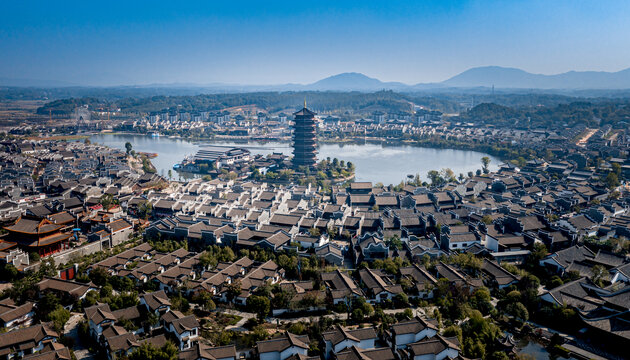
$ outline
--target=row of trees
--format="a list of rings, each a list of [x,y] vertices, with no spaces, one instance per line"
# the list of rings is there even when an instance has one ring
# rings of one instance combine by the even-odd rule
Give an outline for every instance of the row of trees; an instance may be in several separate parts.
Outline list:
[[[436,186],[441,186],[447,183],[451,182],[462,181],[466,178],[464,174],[460,174],[456,177],[452,169],[448,168],[444,168],[440,171],[434,170],[430,170],[427,174],[428,179],[431,181],[431,185]],[[477,170],[476,175],[481,175],[481,173],[488,174],[489,172],[489,166],[491,162],[490,158],[486,156],[481,158],[482,166],[482,170]],[[421,182],[419,175],[416,176],[413,181],[409,182],[414,185],[419,186],[425,185],[426,183]],[[468,178],[471,178],[475,175],[472,171],[467,173]]]

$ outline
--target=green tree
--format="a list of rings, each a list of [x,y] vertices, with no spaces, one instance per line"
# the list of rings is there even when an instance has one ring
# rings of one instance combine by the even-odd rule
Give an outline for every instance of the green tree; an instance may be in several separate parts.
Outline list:
[[[307,328],[304,323],[300,322],[296,322],[298,323],[293,323],[287,330],[289,333],[299,335],[303,335],[306,333],[307,329]]]
[[[358,308],[351,311],[351,319],[356,322],[362,322],[364,319],[365,315],[362,310],[363,309]]]
[[[548,287],[550,289],[555,288],[564,284],[562,280],[558,275],[551,277]]]
[[[108,209],[113,205],[117,203],[117,202],[111,194],[105,194],[103,195],[102,195],[99,202],[103,207],[103,208],[107,210]]]
[[[541,243],[535,243],[532,251],[527,259],[527,264],[526,264],[529,269],[535,269],[539,266],[539,262],[549,253],[545,245]]]
[[[110,277],[106,269],[99,267],[97,267],[92,269],[89,273],[89,277],[92,282],[96,285],[99,286],[103,286],[108,282],[109,278]]]
[[[137,212],[138,218],[146,220],[148,220],[151,215],[153,211],[153,207],[152,203],[147,200],[144,200],[138,204],[138,208]]]
[[[398,309],[399,308],[408,307],[409,305],[409,300],[408,296],[404,293],[400,293],[400,294],[395,295],[394,299],[394,303]]]
[[[0,265],[0,277],[5,281],[11,282],[15,280],[18,276],[19,273],[18,270],[13,264],[9,263],[4,263],[6,264]]]
[[[51,292],[47,292],[39,302],[38,301],[37,312],[40,318],[46,321],[50,320],[49,319],[49,314],[56,310],[60,306],[60,302],[57,296]]]
[[[452,182],[456,181],[456,179],[453,170],[449,168],[443,168],[440,172],[441,177],[447,182]]]
[[[456,325],[452,325],[444,329],[443,334],[446,337],[457,337],[461,345],[462,342],[463,343],[462,333],[462,329],[458,326]]]
[[[132,144],[130,142],[126,142],[125,145],[127,155],[129,155],[132,149]]]
[[[493,308],[491,301],[491,297],[490,292],[486,287],[480,287],[474,291],[473,296],[470,302],[472,307],[478,310],[484,314],[489,314]]]
[[[54,328],[57,333],[62,334],[64,329],[65,325],[70,318],[71,315],[69,311],[61,306],[62,305],[57,305],[56,309],[52,312],[48,313],[46,317],[48,321],[52,321]]]
[[[506,310],[507,313],[522,321],[527,321],[529,318],[529,314],[527,308],[520,302],[517,302],[507,305]]]
[[[526,274],[528,275],[523,276],[519,282],[519,288],[524,290],[527,291],[532,290],[537,292],[540,285],[540,281],[537,276],[530,274]]]
[[[317,237],[321,236],[321,233],[319,229],[317,228],[310,228],[309,231],[310,236]]]
[[[170,298],[171,304],[171,308],[182,312],[186,312],[190,309],[190,305],[187,299],[182,296],[181,295],[175,296]]]
[[[496,351],[491,354],[488,357],[489,360],[508,360],[510,359],[508,355],[504,352],[500,351]]]
[[[192,301],[195,303],[199,304],[204,309],[208,311],[212,311],[212,310],[216,309],[216,305],[212,299],[212,295],[207,291],[199,291],[194,297],[193,295]]]
[[[481,159],[483,170],[483,171],[485,174],[489,173],[489,167],[491,160],[489,157],[485,156]]]
[[[431,184],[435,186],[439,186],[443,184],[445,180],[444,179],[437,170],[430,170],[427,175],[430,180],[431,180]]]
[[[148,342],[143,343],[139,348],[129,355],[129,360],[178,360],[178,348],[171,342],[169,341],[161,347],[157,347]]]
[[[399,236],[395,234],[395,235],[386,240],[386,245],[391,249],[396,249],[401,250],[403,246],[403,243]]]
[[[214,268],[218,263],[218,261],[215,256],[211,252],[207,251],[202,253],[199,257],[199,263],[205,268]]]
[[[605,179],[605,182],[608,188],[612,190],[613,189],[614,189],[620,185],[620,182],[618,176],[613,172],[609,172]]]
[[[266,317],[270,311],[270,301],[268,297],[252,295],[248,297],[247,302],[247,307],[248,311],[252,311],[256,313],[258,318],[259,322],[263,322]]]
[[[591,271],[592,275],[591,279],[595,284],[601,287],[603,287],[604,280],[607,274],[607,271],[605,267],[601,265],[596,265],[591,268]]]
[[[477,310],[473,310],[469,312],[469,319],[462,327],[463,336],[465,340],[464,347],[465,356],[472,357],[483,357],[485,354],[485,348],[484,344],[493,344],[501,332],[498,326],[494,324],[491,318],[484,318],[482,314]]]
[[[352,316],[355,321],[362,321],[365,316],[371,316],[374,312],[372,305],[368,303],[365,298],[354,298],[351,303],[352,312]],[[356,313],[355,315],[355,311],[357,311]]]

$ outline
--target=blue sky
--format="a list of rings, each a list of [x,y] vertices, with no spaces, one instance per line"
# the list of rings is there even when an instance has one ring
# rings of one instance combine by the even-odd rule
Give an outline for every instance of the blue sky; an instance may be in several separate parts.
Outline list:
[[[76,84],[105,85],[167,83],[207,83],[258,84],[307,83],[341,72],[358,72],[387,81],[398,81],[411,84],[440,81],[475,66],[495,65],[521,68],[530,72],[550,74],[573,70],[616,71],[630,67],[630,2],[618,1],[359,1],[167,1],[7,1],[0,2],[0,77],[65,81]]]

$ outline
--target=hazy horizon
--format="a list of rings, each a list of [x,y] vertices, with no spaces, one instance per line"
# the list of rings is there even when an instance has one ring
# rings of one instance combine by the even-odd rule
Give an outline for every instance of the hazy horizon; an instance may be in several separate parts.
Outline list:
[[[272,85],[292,83],[309,84],[338,73],[357,72],[381,80],[410,84],[440,82],[471,68],[482,66],[498,66],[518,68],[535,74],[555,74],[571,71],[599,71],[614,72],[630,67],[630,24],[625,20],[630,8],[630,3],[618,1],[602,3],[593,1],[523,2],[473,1],[375,2],[345,3],[322,1],[313,6],[282,1],[269,4],[254,2],[183,2],[175,4],[162,2],[109,2],[104,5],[85,2],[64,2],[60,4],[37,2],[6,2],[0,5],[0,53],[0,78],[44,80],[96,86],[165,84],[195,84]]]

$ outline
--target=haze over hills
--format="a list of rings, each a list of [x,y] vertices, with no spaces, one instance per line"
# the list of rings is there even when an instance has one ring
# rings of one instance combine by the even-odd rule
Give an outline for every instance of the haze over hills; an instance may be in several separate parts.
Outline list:
[[[456,87],[475,87],[482,86],[489,87],[494,86],[500,88],[523,88],[546,89],[630,89],[630,68],[616,72],[576,71],[571,71],[559,74],[551,75],[533,74],[519,69],[494,66],[471,68],[441,83],[445,86]]]
[[[12,78],[0,77],[0,86],[15,87],[37,87],[44,88],[63,87],[76,86],[78,85],[69,82],[53,80],[36,79],[16,78]]]
[[[145,89],[152,88],[169,89],[197,89],[209,92],[241,92],[264,91],[376,91],[383,90],[408,91],[428,91],[435,90],[483,88],[510,89],[571,90],[599,90],[606,89],[613,90],[630,89],[630,68],[616,72],[574,71],[553,75],[533,74],[520,69],[496,66],[474,67],[442,82],[434,83],[405,84],[400,82],[386,82],[355,72],[343,73],[331,76],[310,84],[283,84],[271,85],[231,84],[222,83],[202,84],[188,83],[110,86],[104,88],[134,88]],[[52,88],[65,87],[95,87],[78,85],[60,81],[28,79],[16,79],[0,78],[0,86]]]
[[[383,82],[375,78],[372,78],[360,73],[352,72],[348,73],[342,73],[325,78],[314,83],[304,86],[305,89],[310,90],[355,90],[359,91],[387,89],[395,90],[408,88],[409,85],[398,82]]]
[[[436,83],[421,83],[413,85],[409,85],[398,82],[385,82],[357,73],[345,73],[329,77],[312,84],[303,87],[308,90],[378,90],[387,89],[403,91],[410,91],[451,88],[463,88],[492,87],[504,89],[564,89],[573,90],[596,89],[630,89],[630,68],[618,72],[574,71],[553,75],[533,74],[520,69],[494,66],[472,68],[442,82]]]

